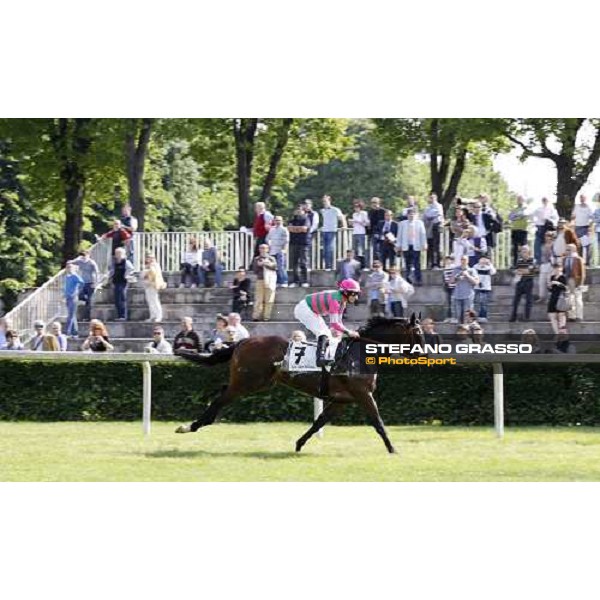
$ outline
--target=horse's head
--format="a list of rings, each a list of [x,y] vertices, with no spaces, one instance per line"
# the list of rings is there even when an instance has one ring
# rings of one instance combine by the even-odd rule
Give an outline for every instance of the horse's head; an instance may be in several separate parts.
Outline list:
[[[423,345],[423,333],[420,322],[421,315],[416,316],[413,312],[409,319],[399,318],[373,317],[362,327],[358,330],[361,337],[368,338],[383,343],[397,343],[415,345]]]

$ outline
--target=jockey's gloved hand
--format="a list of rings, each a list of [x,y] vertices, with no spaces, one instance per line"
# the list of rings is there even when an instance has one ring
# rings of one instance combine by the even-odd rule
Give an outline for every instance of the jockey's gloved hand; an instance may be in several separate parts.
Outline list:
[[[348,330],[346,333],[347,336],[353,338],[359,338],[360,336],[359,332],[357,331],[352,330]]]

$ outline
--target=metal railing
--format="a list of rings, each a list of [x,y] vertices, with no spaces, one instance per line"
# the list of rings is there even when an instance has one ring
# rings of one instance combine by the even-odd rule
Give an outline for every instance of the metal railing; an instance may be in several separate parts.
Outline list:
[[[10,326],[18,331],[23,342],[27,342],[32,336],[34,332],[34,322],[41,319],[46,324],[54,320],[66,318],[66,305],[64,297],[65,270],[63,269],[33,292],[9,312],[5,316]],[[111,258],[111,240],[100,240],[90,250],[90,257],[97,262],[101,275],[107,273]]]

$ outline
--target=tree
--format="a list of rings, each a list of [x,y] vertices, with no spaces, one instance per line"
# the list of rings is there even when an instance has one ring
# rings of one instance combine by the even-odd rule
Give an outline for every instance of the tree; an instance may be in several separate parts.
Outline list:
[[[384,146],[394,156],[406,156],[418,154],[427,155],[429,163],[431,190],[436,193],[446,209],[456,194],[468,160],[489,161],[492,153],[508,148],[503,137],[505,123],[499,119],[433,119],[374,119],[377,126],[376,134]]]
[[[600,119],[582,118],[571,118],[569,119],[513,119],[507,121],[506,137],[522,151],[521,158],[536,157],[553,161],[557,172],[557,210],[562,217],[570,218],[577,194],[586,182],[600,157]]]
[[[129,202],[138,221],[138,229],[144,232],[146,208],[144,193],[144,174],[148,149],[153,127],[156,119],[147,118],[143,119],[125,119],[125,149],[126,167],[129,195]]]

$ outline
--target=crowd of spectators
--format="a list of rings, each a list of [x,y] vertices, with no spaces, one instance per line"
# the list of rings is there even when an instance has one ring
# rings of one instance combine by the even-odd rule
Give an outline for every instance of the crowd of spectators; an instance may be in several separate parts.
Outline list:
[[[321,230],[322,258],[325,271],[335,270],[335,280],[352,278],[362,283],[371,315],[405,316],[416,287],[423,286],[422,252],[427,270],[441,270],[445,302],[444,321],[467,326],[470,313],[478,324],[488,322],[496,268],[491,259],[498,232],[510,228],[514,293],[508,322],[530,321],[534,303],[545,302],[547,315],[555,335],[568,336],[567,321],[583,321],[586,267],[590,265],[595,230],[600,248],[600,208],[594,209],[584,194],[579,197],[569,221],[560,217],[552,203],[545,197],[537,209],[531,211],[521,195],[504,220],[485,193],[472,202],[456,197],[445,212],[435,193],[430,193],[422,212],[416,199],[410,196],[397,215],[377,197],[371,199],[367,210],[364,200],[353,200],[353,212],[346,217],[327,194],[316,209],[310,199],[297,204],[287,225],[283,216],[271,214],[263,202],[256,203],[252,230],[256,243],[248,271],[241,265],[229,287],[233,296],[230,316],[218,316],[213,338],[204,343],[193,328],[192,318],[186,317],[172,347],[164,337],[163,316],[160,293],[167,285],[155,256],[145,255],[142,273],[134,273],[134,235],[138,224],[128,204],[101,239],[111,239],[113,258],[106,281],[101,283],[98,267],[86,250],[65,266],[64,295],[67,316],[64,334],[58,321],[46,327],[41,321],[34,324],[35,334],[27,344],[32,350],[67,349],[67,338],[79,339],[78,305],[83,303],[82,320],[89,323],[89,335],[81,348],[88,352],[112,350],[105,325],[92,317],[94,292],[104,285],[112,284],[117,322],[128,320],[128,289],[140,275],[154,332],[148,351],[165,353],[182,348],[204,351],[220,347],[249,335],[240,320],[270,321],[278,287],[308,287],[314,234]],[[193,237],[181,257],[180,287],[223,287],[223,266],[219,250],[207,236],[200,243]],[[336,233],[339,227],[352,227],[352,248],[347,250],[345,258],[335,262]],[[23,346],[16,331],[0,324],[0,348],[18,349]],[[441,247],[444,228],[450,233],[451,246]],[[290,278],[285,267],[289,254]],[[531,225],[536,232],[529,240]]]

